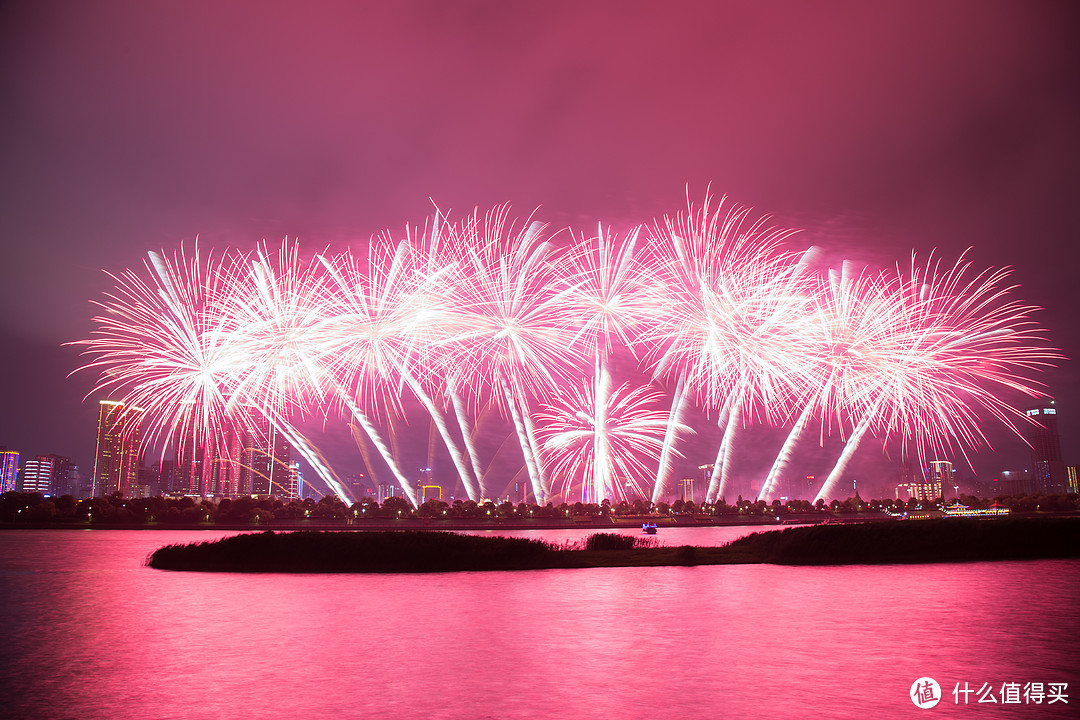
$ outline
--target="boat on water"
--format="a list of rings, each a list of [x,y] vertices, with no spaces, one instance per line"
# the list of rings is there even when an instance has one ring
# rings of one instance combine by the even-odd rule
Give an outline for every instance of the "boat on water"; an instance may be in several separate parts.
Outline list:
[[[655,535],[657,532],[657,525],[654,523],[643,523],[642,528],[644,533],[649,534]]]

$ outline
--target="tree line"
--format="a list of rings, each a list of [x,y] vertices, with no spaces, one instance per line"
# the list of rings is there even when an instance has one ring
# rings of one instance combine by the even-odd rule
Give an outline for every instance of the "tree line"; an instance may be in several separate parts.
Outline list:
[[[214,500],[189,497],[124,498],[120,493],[80,500],[70,495],[49,498],[37,493],[6,492],[0,495],[0,523],[73,523],[130,525],[151,524],[197,525],[214,523],[264,525],[279,521],[321,520],[360,523],[370,519],[523,520],[528,518],[554,521],[578,518],[690,516],[707,519],[721,516],[776,517],[795,515],[873,513],[938,510],[955,500],[940,498],[934,501],[864,500],[858,496],[826,504],[822,499],[815,503],[805,500],[749,501],[740,497],[733,503],[698,504],[691,501],[653,504],[645,500],[593,503],[532,504],[454,499],[451,503],[432,499],[415,509],[404,498],[388,497],[381,504],[367,496],[349,506],[332,494],[319,499],[291,500],[243,497]],[[1035,494],[982,498],[962,494],[957,500],[970,508],[984,508],[996,504],[1017,512],[1067,512],[1080,510],[1077,493],[1054,495]]]

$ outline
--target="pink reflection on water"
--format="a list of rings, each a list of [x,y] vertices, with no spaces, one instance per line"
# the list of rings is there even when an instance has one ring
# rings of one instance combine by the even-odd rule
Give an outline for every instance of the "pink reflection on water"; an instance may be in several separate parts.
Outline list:
[[[804,568],[765,566],[646,568],[422,575],[245,575],[168,573],[140,566],[147,552],[169,542],[208,539],[224,534],[104,531],[80,532],[0,532],[0,599],[7,610],[0,665],[9,714],[29,718],[371,718],[698,718],[913,717],[918,711],[906,695],[914,678],[936,677],[946,695],[934,716],[1069,718],[1071,706],[957,708],[949,694],[955,682],[1064,681],[1080,694],[1074,645],[1080,589],[1080,561],[905,566]]]

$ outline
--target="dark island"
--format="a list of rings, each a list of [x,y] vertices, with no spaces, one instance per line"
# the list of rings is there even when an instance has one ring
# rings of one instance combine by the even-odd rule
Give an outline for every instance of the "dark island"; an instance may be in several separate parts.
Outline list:
[[[537,540],[461,535],[447,532],[403,531],[347,533],[341,532],[266,532],[240,535],[211,542],[166,546],[152,553],[146,562],[153,569],[235,572],[340,573],[438,572],[607,567],[765,563],[799,565],[922,563],[1063,558],[1080,558],[1080,518],[1037,518],[980,519],[952,518],[902,522],[822,525],[749,535],[722,547],[658,547],[649,537],[596,533],[582,543],[560,545]]]

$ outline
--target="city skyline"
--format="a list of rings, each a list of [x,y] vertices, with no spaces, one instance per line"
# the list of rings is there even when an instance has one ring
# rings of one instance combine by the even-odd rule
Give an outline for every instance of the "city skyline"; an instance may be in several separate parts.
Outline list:
[[[81,402],[90,378],[66,376],[80,361],[63,343],[85,336],[93,310],[88,303],[111,285],[105,274],[140,264],[147,250],[174,250],[182,242],[241,247],[296,236],[312,252],[424,220],[434,202],[460,212],[509,200],[523,216],[535,208],[556,227],[610,222],[619,232],[679,208],[686,190],[700,197],[707,186],[801,231],[798,243],[821,245],[835,264],[846,258],[880,267],[932,249],[952,260],[968,246],[978,267],[1013,266],[1019,298],[1046,308],[1037,318],[1070,359],[1080,352],[1069,287],[1078,259],[1070,203],[1076,192],[1078,102],[1071,7],[983,4],[873,9],[836,3],[826,12],[783,3],[764,9],[736,4],[722,12],[687,6],[662,12],[640,8],[614,13],[610,6],[488,9],[486,24],[459,17],[389,11],[373,35],[361,18],[323,7],[298,18],[259,13],[246,40],[204,31],[202,17],[161,8],[71,9],[64,23],[31,6],[5,6],[3,90],[14,110],[5,123],[4,212],[9,237],[2,305],[4,398],[0,443],[30,458],[54,452],[91,468],[98,395]],[[1080,411],[1072,359],[1042,378],[1060,407],[1063,461],[1075,464]],[[1001,437],[998,450],[976,456],[979,475],[1026,466],[1029,451],[1018,438]],[[325,450],[363,468],[347,429],[328,433]],[[289,60],[271,54],[257,70],[246,62],[262,46],[296,48]],[[866,446],[860,461],[881,467],[897,462]],[[196,37],[208,40],[195,62],[174,48],[192,46]],[[127,63],[120,47],[140,54],[141,63]]]

